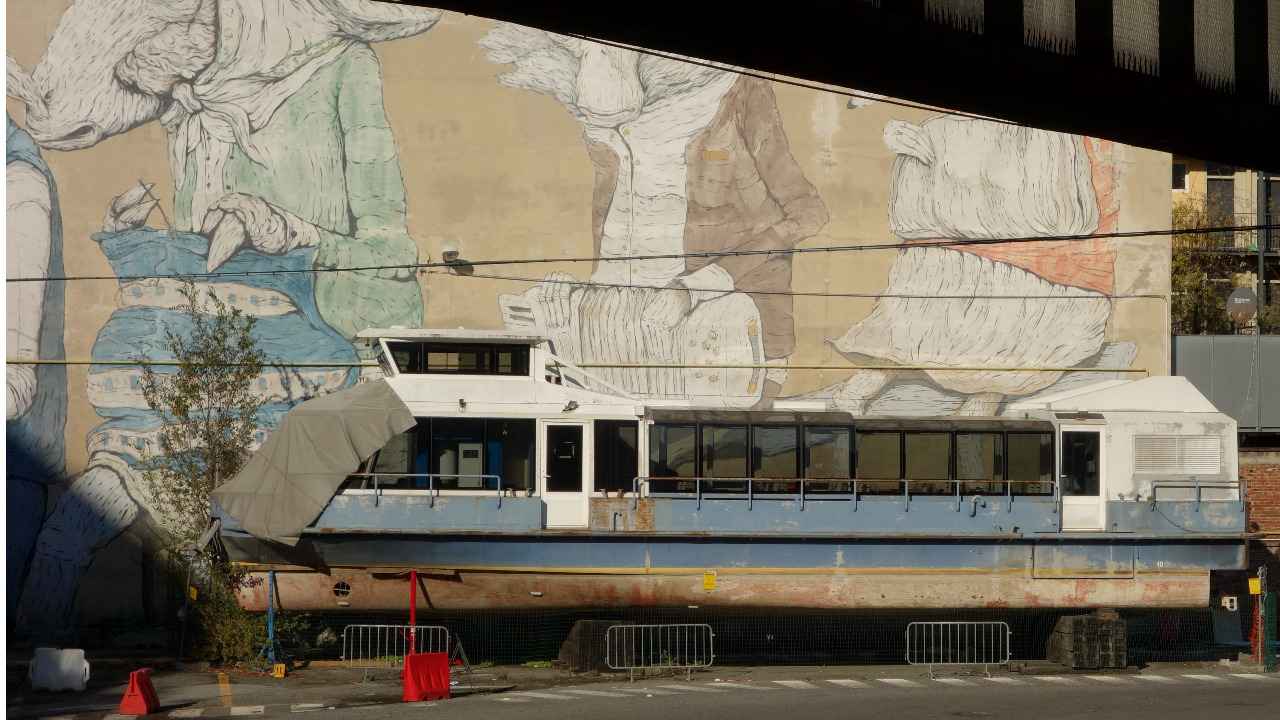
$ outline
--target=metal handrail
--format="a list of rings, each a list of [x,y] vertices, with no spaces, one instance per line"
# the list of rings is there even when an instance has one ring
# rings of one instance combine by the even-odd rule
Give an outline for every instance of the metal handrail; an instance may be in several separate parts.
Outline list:
[[[1212,500],[1208,502],[1244,502],[1243,484],[1239,481],[1203,481],[1195,480],[1185,481],[1166,482],[1158,481],[1153,482],[1150,500],[1151,509],[1155,508],[1157,500],[1156,496],[1158,491],[1163,488],[1172,489],[1195,489],[1195,511],[1199,512],[1201,503],[1206,502],[1202,498],[1202,490],[1206,488],[1211,489],[1221,489],[1236,490],[1239,495],[1238,499],[1220,500]]]
[[[435,486],[435,478],[441,478],[495,480],[498,504],[499,509],[502,504],[503,490],[501,476],[493,474],[420,473],[396,473],[358,472],[345,475],[349,478],[373,478],[374,484],[375,505],[379,504],[379,500],[382,490],[378,485],[379,477],[400,478],[428,478],[427,492],[429,499],[429,507],[434,507],[435,499],[440,494],[440,489]]]
[[[703,497],[713,499],[746,500],[750,511],[753,507],[757,494],[754,486],[756,482],[773,483],[798,483],[798,493],[764,493],[763,500],[798,500],[802,511],[807,501],[837,501],[852,502],[852,508],[856,513],[861,494],[858,489],[859,483],[898,483],[902,485],[902,496],[907,512],[911,501],[911,484],[951,484],[955,492],[947,493],[955,499],[955,510],[960,511],[964,495],[961,488],[967,484],[1004,484],[1007,511],[1012,512],[1013,497],[1012,485],[1050,485],[1051,491],[1046,494],[1021,497],[1052,497],[1056,508],[1061,502],[1061,488],[1056,480],[962,480],[956,479],[938,480],[832,478],[760,478],[738,477],[678,477],[638,476],[633,479],[633,509],[637,509],[640,496],[682,499],[692,495],[700,511]],[[653,481],[694,482],[695,492],[664,492],[656,494],[651,490]],[[815,482],[825,484],[839,483],[851,485],[851,491],[846,493],[825,493],[815,496],[809,496],[806,486]],[[703,480],[710,482],[746,482],[746,487],[744,492],[703,492]],[[973,493],[978,498],[982,493]]]

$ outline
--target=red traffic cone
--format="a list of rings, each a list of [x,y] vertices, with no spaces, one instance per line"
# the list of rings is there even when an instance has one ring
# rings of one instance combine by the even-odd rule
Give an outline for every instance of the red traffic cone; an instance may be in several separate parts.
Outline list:
[[[419,702],[425,700],[446,699],[450,697],[450,682],[448,656],[444,653],[420,653],[406,656],[403,677],[403,694],[402,698],[404,702]]]
[[[142,716],[157,713],[160,707],[157,695],[150,678],[152,670],[148,667],[131,672],[128,688],[118,708],[118,713],[122,715]]]

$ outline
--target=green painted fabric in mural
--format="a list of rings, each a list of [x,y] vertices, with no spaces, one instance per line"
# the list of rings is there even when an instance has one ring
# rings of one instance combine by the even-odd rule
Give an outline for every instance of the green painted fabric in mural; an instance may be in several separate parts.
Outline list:
[[[269,123],[253,135],[254,144],[262,151],[262,165],[253,161],[238,147],[233,148],[225,166],[223,192],[254,195],[314,226],[319,233],[316,268],[415,264],[417,247],[407,233],[405,196],[395,141],[384,110],[380,66],[370,47],[357,42],[319,71],[277,109]],[[395,325],[420,326],[424,320],[421,294],[412,269],[317,274],[317,303],[324,319],[349,338],[363,328]],[[177,192],[177,226],[199,228],[203,219],[190,217],[196,175],[192,172]]]

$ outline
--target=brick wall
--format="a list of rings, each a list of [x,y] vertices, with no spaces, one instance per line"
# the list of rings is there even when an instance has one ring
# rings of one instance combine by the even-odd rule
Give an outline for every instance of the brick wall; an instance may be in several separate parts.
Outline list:
[[[1249,563],[1251,570],[1262,564],[1267,563],[1270,577],[1280,581],[1280,460],[1275,452],[1265,453],[1254,453],[1242,452],[1240,456],[1240,475],[1247,488],[1247,513],[1249,531],[1271,535],[1251,542],[1249,549]]]

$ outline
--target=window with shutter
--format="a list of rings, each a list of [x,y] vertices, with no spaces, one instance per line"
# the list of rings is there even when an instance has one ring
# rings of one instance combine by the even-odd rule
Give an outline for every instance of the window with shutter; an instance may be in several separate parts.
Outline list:
[[[1134,473],[1194,475],[1215,475],[1221,472],[1222,461],[1220,436],[1169,436],[1141,435],[1134,438]]]

